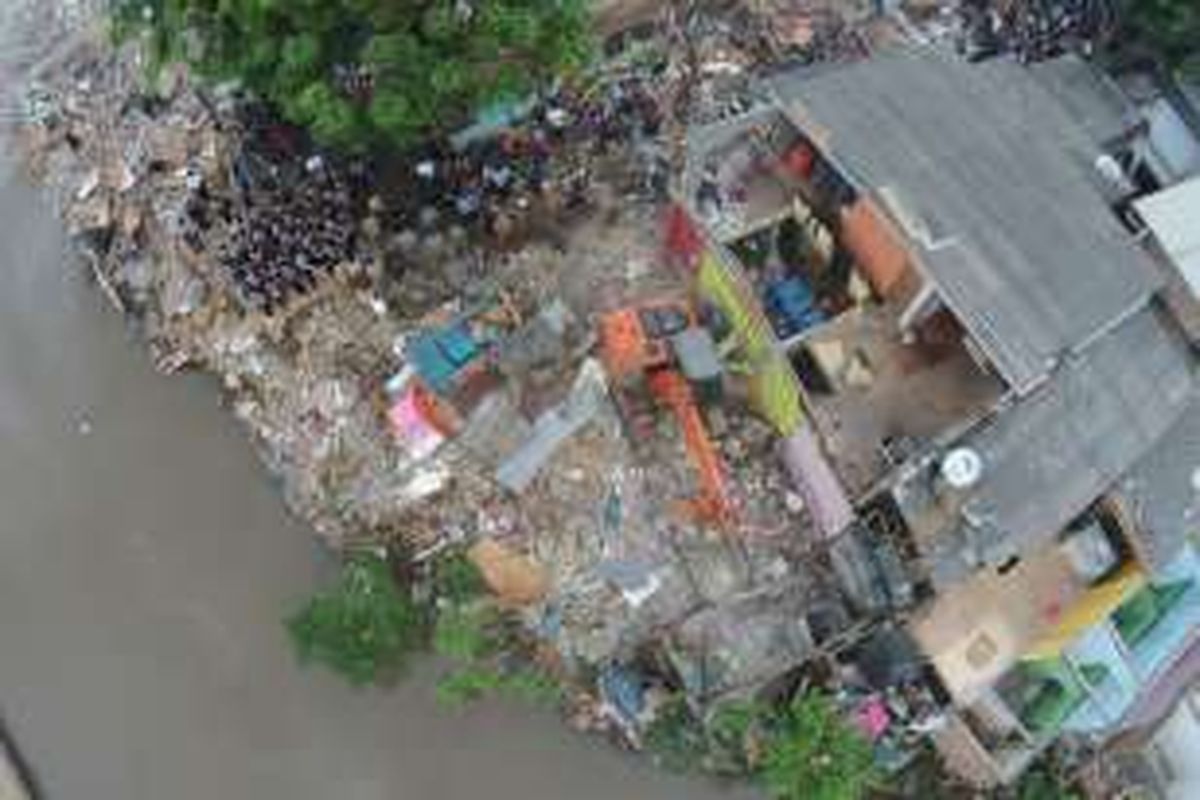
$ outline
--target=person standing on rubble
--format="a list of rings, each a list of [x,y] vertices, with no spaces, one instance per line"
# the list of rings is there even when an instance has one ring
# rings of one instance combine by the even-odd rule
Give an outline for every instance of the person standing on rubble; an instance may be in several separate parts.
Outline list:
[[[696,203],[702,215],[711,216],[722,213],[723,207],[723,200],[717,165],[713,162],[709,162],[705,166],[696,191]]]

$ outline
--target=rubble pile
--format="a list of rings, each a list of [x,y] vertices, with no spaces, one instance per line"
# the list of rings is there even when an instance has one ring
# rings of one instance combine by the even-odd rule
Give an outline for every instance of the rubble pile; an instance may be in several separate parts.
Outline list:
[[[851,0],[764,0],[756,9],[763,20],[767,40],[774,58],[809,64],[854,60],[867,56],[871,45],[872,27],[878,24],[875,3]]]
[[[663,97],[673,96],[672,76],[617,68],[584,91],[564,88],[479,142],[435,143],[377,171],[335,159],[268,125],[253,125],[236,93],[199,90],[182,70],[167,70],[156,92],[146,92],[136,52],[81,45],[39,87],[46,112],[25,132],[31,170],[50,189],[107,296],[146,335],[159,370],[202,369],[220,376],[227,401],[281,481],[287,504],[336,549],[403,542],[405,551],[424,559],[455,543],[482,546],[498,575],[538,574],[507,600],[573,676],[654,650],[673,684],[705,703],[749,690],[803,661],[816,646],[801,608],[834,592],[812,569],[808,511],[786,483],[773,430],[750,412],[736,389],[710,411],[711,436],[725,462],[738,514],[728,530],[703,528],[678,514],[679,502],[698,491],[679,426],[664,412],[650,441],[631,443],[594,354],[596,315],[651,297],[688,294],[688,277],[662,265],[662,222],[667,208]],[[727,23],[706,27],[705,58],[750,64]],[[716,67],[699,83],[700,97],[728,97]]]

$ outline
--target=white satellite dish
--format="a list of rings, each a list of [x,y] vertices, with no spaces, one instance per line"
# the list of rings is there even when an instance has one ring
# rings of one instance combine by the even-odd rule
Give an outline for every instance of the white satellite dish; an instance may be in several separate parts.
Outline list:
[[[984,465],[982,457],[976,450],[968,447],[960,447],[949,452],[942,461],[940,468],[941,477],[950,488],[961,491],[969,489],[977,484],[982,477]]]

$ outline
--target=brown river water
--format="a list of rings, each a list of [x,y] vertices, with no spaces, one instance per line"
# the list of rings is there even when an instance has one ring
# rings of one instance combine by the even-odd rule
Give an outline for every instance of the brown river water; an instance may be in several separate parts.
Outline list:
[[[489,702],[455,713],[436,706],[429,669],[421,669],[394,691],[353,691],[326,673],[297,667],[280,621],[330,568],[304,525],[292,518],[230,415],[219,404],[216,383],[199,375],[163,378],[151,370],[146,354],[69,254],[52,208],[14,173],[11,155],[0,138],[0,713],[49,800],[474,800],[617,800],[740,798],[752,794],[656,772],[649,764],[567,731],[554,714]],[[39,0],[0,0],[0,96],[16,84],[14,60],[28,56],[13,40],[42,44],[47,30],[22,13]]]

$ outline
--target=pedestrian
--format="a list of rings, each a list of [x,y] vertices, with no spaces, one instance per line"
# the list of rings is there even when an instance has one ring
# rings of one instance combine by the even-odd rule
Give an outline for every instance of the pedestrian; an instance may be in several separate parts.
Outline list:
[[[454,201],[456,214],[464,222],[473,222],[478,218],[481,202],[480,193],[477,186],[469,185],[458,191]]]
[[[696,191],[696,198],[697,206],[705,217],[720,213],[723,209],[723,201],[717,166],[711,162],[705,166]]]

